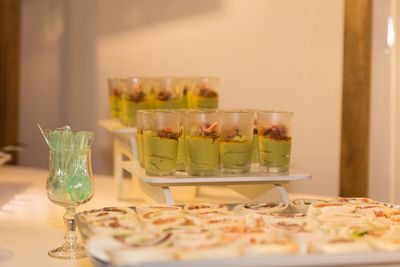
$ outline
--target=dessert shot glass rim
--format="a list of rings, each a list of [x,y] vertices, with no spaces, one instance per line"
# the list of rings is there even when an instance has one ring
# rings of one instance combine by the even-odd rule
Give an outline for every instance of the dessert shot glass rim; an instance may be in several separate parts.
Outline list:
[[[128,76],[126,77],[125,78],[126,82],[131,82],[133,80],[141,81],[143,79],[147,77],[141,76]]]
[[[150,109],[140,109],[135,112],[139,113],[150,113],[154,110]]]
[[[123,88],[123,84],[127,81],[126,77],[123,77],[116,76],[112,77],[108,77],[107,80],[108,88],[111,89],[110,87],[113,85],[117,85],[117,89],[120,91],[121,91],[124,89],[120,87],[122,86]]]
[[[293,111],[289,111],[277,110],[257,110],[257,113],[270,114],[274,113],[277,114],[288,114],[293,115],[294,113]]]
[[[175,109],[169,109],[172,110],[173,112],[180,113],[184,113],[188,110],[190,109],[184,108],[177,108]]]
[[[256,112],[248,109],[243,109],[237,108],[239,109],[233,108],[231,109],[220,109],[220,113],[225,113],[229,114],[238,113],[253,113],[253,114]]]
[[[199,80],[207,79],[211,79],[220,81],[222,79],[218,76],[208,75],[202,75],[198,76],[191,76]]]
[[[139,111],[144,113],[148,112],[149,113],[154,113],[162,111],[173,111],[170,109],[141,109],[136,111],[139,112]]]
[[[120,77],[116,76],[110,76],[112,77],[108,77],[107,80],[109,82],[110,82],[121,79]]]
[[[175,110],[169,109],[149,109],[150,112],[154,114],[178,114],[180,113],[173,111]]]
[[[211,109],[203,108],[201,109],[190,109],[186,112],[184,113],[187,114],[209,114],[214,113],[218,114],[222,112],[218,109]]]

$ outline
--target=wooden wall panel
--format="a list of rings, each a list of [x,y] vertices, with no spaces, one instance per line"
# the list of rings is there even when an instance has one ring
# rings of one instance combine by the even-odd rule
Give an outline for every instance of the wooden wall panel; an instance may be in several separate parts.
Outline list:
[[[20,0],[0,0],[0,147],[12,144],[16,144],[18,140],[18,103],[19,69],[19,65],[20,15]],[[14,157],[13,163],[17,162],[15,157]]]
[[[366,196],[368,191],[368,169],[369,147],[369,129],[370,107],[370,81],[371,59],[371,39],[372,17],[372,0],[345,0],[344,50],[342,117],[342,122],[340,186],[340,196]]]

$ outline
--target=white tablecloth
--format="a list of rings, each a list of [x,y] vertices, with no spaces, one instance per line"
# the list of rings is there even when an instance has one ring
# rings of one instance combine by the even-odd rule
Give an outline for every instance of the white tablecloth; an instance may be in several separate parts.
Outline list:
[[[62,244],[65,229],[62,218],[64,209],[51,203],[47,198],[45,187],[47,170],[18,167],[0,167],[0,266],[8,267],[37,266],[45,267],[62,266],[93,266],[88,258],[77,260],[67,260],[53,259],[47,255],[47,251]],[[117,201],[113,190],[114,186],[112,178],[105,176],[95,176],[96,191],[93,199],[78,209],[79,211],[108,206],[125,206],[137,204],[140,200],[125,202]],[[242,197],[226,189],[220,187],[216,188],[205,187],[197,201],[202,202],[209,201],[236,202],[245,201]],[[131,185],[127,179],[126,184],[126,191],[131,190]],[[127,195],[135,196],[139,192],[131,191]],[[398,265],[386,265],[394,267]]]
[[[79,260],[67,260],[53,259],[47,255],[47,251],[62,244],[65,230],[62,217],[65,209],[50,202],[47,197],[45,187],[48,170],[20,167],[1,167],[0,169],[0,266],[20,267],[18,266],[93,266],[88,258]],[[77,209],[79,211],[110,206],[132,206],[142,201],[139,199],[124,202],[117,201],[114,189],[114,183],[112,177],[104,176],[95,176],[95,194],[92,200]],[[244,199],[222,188],[213,191],[206,188],[202,197],[197,201],[207,201],[211,198],[207,194],[218,196],[217,200],[232,201],[237,202]],[[131,184],[128,178],[125,182],[126,196],[136,196],[139,192],[132,191]]]
[[[63,244],[64,226],[62,218],[65,208],[52,204],[47,198],[45,187],[47,174],[47,171],[38,169],[9,167],[0,167],[0,266],[11,266],[15,267],[20,266],[92,266],[88,258],[80,260],[65,260],[53,259],[47,255],[48,250]],[[106,205],[118,205],[125,204],[115,200],[111,190],[105,190],[112,187],[112,180],[105,177],[96,177],[97,190],[95,195],[91,201],[77,210],[89,209]]]

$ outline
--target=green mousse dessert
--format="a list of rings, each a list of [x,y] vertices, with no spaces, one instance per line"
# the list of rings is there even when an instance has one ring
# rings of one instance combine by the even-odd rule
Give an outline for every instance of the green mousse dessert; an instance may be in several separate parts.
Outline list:
[[[143,131],[141,130],[139,131],[138,129],[137,138],[138,156],[140,165],[143,169],[144,167],[144,155],[143,138]]]
[[[121,96],[119,92],[116,88],[113,88],[109,97],[109,102],[110,108],[111,118],[115,119],[119,119],[122,102]]]
[[[189,175],[198,176],[208,176],[217,174],[219,167],[220,162],[219,157],[219,152],[220,138],[218,134],[215,130],[217,123],[210,125],[206,125],[194,131],[195,133],[185,136],[186,149],[187,169]]]
[[[259,134],[259,159],[261,167],[267,172],[286,172],[289,170],[289,166],[291,149],[291,137],[287,136],[287,131],[285,125],[273,125],[268,128],[264,128]]]
[[[176,170],[177,153],[178,145],[178,134],[165,129],[157,132],[151,131],[144,131],[143,134],[144,160],[146,174],[149,175],[161,176],[166,175],[173,175]]]
[[[252,150],[251,161],[254,162],[258,163],[259,161],[259,151],[258,136],[258,132],[257,128],[254,128],[253,135],[253,143]]]
[[[123,124],[127,126],[132,126],[132,127],[136,126],[136,111],[138,110],[147,109],[151,109],[152,107],[152,102],[150,98],[142,91],[137,91],[130,93],[122,97],[122,117],[121,119]]]
[[[194,99],[193,101],[194,96],[192,91],[188,91],[186,97],[186,99],[187,103],[186,101],[187,108],[191,109],[196,108],[195,104],[194,103]]]
[[[177,170],[180,171],[185,171],[186,169],[186,154],[185,139],[183,135],[181,135],[178,139],[178,143],[177,162]]]
[[[162,91],[157,94],[154,101],[154,105],[156,109],[176,109],[185,108],[186,106],[186,99],[182,96],[178,96],[174,95],[171,91],[165,90],[166,91]]]
[[[192,96],[193,105],[197,108],[204,108],[213,109],[218,108],[218,93],[206,87],[201,87],[197,95]]]
[[[234,130],[231,134],[225,136],[220,145],[220,152],[221,166],[223,171],[227,173],[246,173],[250,171],[251,157],[252,148],[253,144],[252,141],[246,140],[239,130]]]

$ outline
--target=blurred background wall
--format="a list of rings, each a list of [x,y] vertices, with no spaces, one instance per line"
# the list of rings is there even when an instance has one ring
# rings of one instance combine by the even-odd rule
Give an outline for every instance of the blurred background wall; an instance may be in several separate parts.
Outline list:
[[[69,124],[76,130],[91,129],[96,131],[93,159],[95,173],[112,174],[112,140],[110,135],[97,125],[97,120],[109,117],[106,78],[112,76],[143,75],[216,75],[222,78],[220,104],[222,108],[242,107],[247,108],[290,110],[295,112],[292,166],[313,173],[312,181],[290,184],[290,189],[297,192],[337,195],[339,186],[340,129],[342,76],[343,16],[343,0],[246,0],[121,0],[117,1],[97,0],[22,0],[22,31],[20,109],[20,140],[30,147],[20,155],[20,164],[47,168],[47,148],[35,125],[38,121],[44,128],[54,128]]]
[[[371,83],[371,112],[370,124],[369,189],[369,196],[383,201],[392,202],[400,202],[400,44],[399,39],[400,13],[400,2],[395,0],[375,0],[373,3],[373,24]]]

